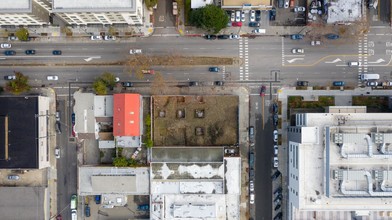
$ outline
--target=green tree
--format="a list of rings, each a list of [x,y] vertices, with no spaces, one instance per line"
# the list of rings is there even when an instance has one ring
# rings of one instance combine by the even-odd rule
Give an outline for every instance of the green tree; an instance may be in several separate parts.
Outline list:
[[[96,80],[93,84],[93,88],[97,95],[106,95],[107,93],[107,87],[105,83],[104,83],[100,78]]]
[[[145,5],[146,3],[147,8],[151,8],[155,6],[157,4],[158,0],[145,0]]]
[[[105,84],[108,87],[113,88],[115,86],[116,82],[116,78],[114,74],[108,72],[104,72],[101,77],[101,79]]]
[[[19,39],[19,40],[23,41],[27,41],[29,37],[29,33],[27,29],[23,28],[21,28],[15,32],[15,37],[16,35]]]
[[[9,81],[6,85],[6,90],[16,95],[29,91],[31,87],[30,86],[28,83],[28,76],[24,76],[21,72],[14,72],[17,79]]]
[[[221,30],[226,27],[229,20],[229,19],[226,12],[222,9],[221,8],[214,5],[207,5],[196,10],[192,10],[190,16],[190,23],[195,26],[199,28],[201,28],[209,32],[217,33]]]
[[[127,159],[124,157],[116,157],[118,158],[114,158],[113,162],[113,166],[118,167],[127,167],[129,163]]]

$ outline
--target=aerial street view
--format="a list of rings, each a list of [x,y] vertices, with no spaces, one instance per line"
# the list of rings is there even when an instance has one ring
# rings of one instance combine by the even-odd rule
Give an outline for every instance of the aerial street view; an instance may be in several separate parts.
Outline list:
[[[131,219],[178,220],[392,220],[392,162],[392,4],[390,0],[92,0],[0,0],[0,119],[1,123],[0,174],[0,220],[127,220]]]

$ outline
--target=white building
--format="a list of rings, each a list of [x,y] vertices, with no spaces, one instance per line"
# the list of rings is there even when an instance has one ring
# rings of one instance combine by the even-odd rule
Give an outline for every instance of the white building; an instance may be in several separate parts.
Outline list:
[[[289,219],[299,219],[297,213],[303,211],[355,211],[359,213],[373,211],[373,213],[384,213],[392,210],[392,172],[390,168],[392,161],[392,113],[351,113],[344,109],[344,113],[314,113],[296,114],[295,126],[288,127],[288,149],[289,177],[288,192],[289,200],[288,205]]]
[[[143,8],[143,4],[141,0],[96,0],[92,1],[84,0],[53,0],[52,8],[52,12],[71,25],[92,25],[96,24],[111,25],[115,24],[136,25],[143,25],[143,19],[144,15]]]
[[[15,26],[22,25],[33,26],[47,24],[49,23],[50,8],[50,4],[47,2],[39,0],[0,0],[0,25],[4,27],[5,26]]]

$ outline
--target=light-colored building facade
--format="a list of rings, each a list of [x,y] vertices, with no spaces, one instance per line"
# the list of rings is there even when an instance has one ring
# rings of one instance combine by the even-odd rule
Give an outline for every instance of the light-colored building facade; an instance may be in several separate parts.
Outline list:
[[[288,127],[288,193],[289,199],[288,203],[289,219],[295,219],[296,213],[303,211],[350,211],[358,213],[373,211],[391,211],[392,184],[392,173],[389,169],[392,159],[392,113],[350,113],[345,109],[344,113],[308,113],[295,115],[295,125]]]
[[[23,25],[26,26],[34,26],[47,24],[49,23],[50,9],[50,4],[44,0],[2,0],[0,3],[0,24],[2,27]]]

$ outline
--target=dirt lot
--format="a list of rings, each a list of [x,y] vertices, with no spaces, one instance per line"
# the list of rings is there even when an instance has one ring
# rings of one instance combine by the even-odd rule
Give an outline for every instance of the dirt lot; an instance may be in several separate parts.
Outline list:
[[[239,101],[237,96],[155,96],[152,98],[153,106],[153,138],[154,146],[210,146],[233,145],[238,142],[238,105]]]

